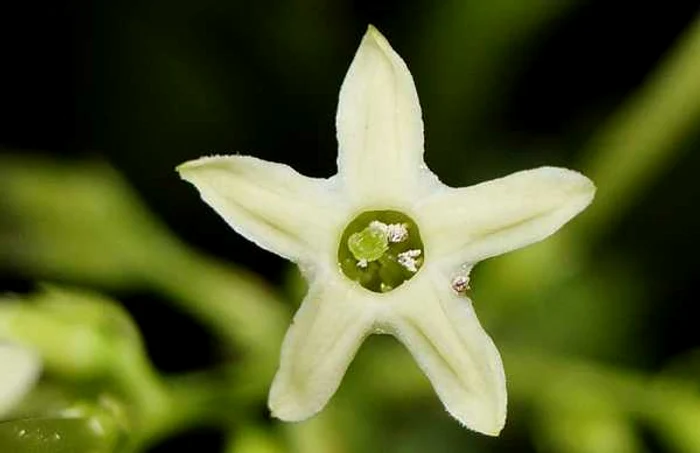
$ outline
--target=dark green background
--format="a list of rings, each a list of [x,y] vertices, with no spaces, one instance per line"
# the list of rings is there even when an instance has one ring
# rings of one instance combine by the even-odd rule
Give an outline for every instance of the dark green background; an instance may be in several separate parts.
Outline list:
[[[66,160],[100,156],[117,168],[177,235],[200,249],[250,268],[274,282],[282,283],[287,264],[231,232],[173,171],[178,163],[210,153],[241,153],[288,164],[306,175],[326,177],[334,173],[336,152],[334,117],[340,84],[368,22],[378,27],[407,63],[415,79],[424,112],[427,164],[449,185],[463,185],[543,164],[580,168],[580,150],[628,96],[632,95],[699,11],[692,2],[527,1],[365,1],[133,1],[62,1],[4,6],[0,19],[0,148],[7,153],[47,153]],[[678,156],[614,224],[609,225],[595,247],[633,266],[652,305],[640,307],[638,348],[615,358],[619,363],[651,372],[700,343],[696,320],[698,256],[700,141],[698,133],[679,144]],[[206,365],[215,359],[214,347],[204,329],[158,301],[158,294],[131,292],[114,294],[129,307],[144,332],[152,359],[164,371],[182,371]],[[194,451],[185,446],[198,441],[202,451],[216,451],[218,434],[206,432],[185,437],[153,451]],[[9,264],[0,273],[0,290],[29,291],[34,279]],[[500,441],[479,440],[499,451],[531,451],[529,436],[515,431]],[[457,446],[465,432],[449,431]],[[260,423],[271,423],[261,403]],[[388,425],[400,425],[401,413]]]

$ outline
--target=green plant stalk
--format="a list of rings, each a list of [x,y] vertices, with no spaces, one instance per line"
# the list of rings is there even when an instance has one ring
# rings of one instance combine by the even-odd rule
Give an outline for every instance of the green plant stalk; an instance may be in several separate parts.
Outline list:
[[[646,377],[628,370],[603,366],[582,360],[576,360],[538,354],[516,348],[506,349],[503,355],[510,374],[516,378],[509,380],[509,390],[519,400],[528,404],[545,405],[549,404],[562,405],[571,404],[575,410],[580,402],[574,395],[585,395],[585,399],[604,401],[607,406],[634,420],[647,424],[656,431],[663,442],[675,451],[682,453],[700,453],[700,432],[697,428],[700,424],[700,395],[688,382],[666,378]]]
[[[279,297],[260,278],[239,269],[234,271],[230,266],[192,251],[183,246],[163,253],[161,264],[148,270],[147,283],[170,298],[172,302],[210,327],[223,339],[229,349],[240,352],[244,360],[250,359],[262,370],[273,372],[282,339],[288,325],[289,315]]]
[[[525,50],[547,34],[546,29],[576,6],[576,2],[553,2],[545,0],[522,2],[507,0],[494,0],[487,2],[467,2],[459,0],[442,1],[425,19],[424,32],[415,34],[417,46],[422,46],[420,65],[431,68],[438,67],[438,71],[426,71],[423,78],[418,80],[420,86],[444,95],[435,97],[430,104],[441,113],[444,120],[430,127],[436,132],[432,138],[453,137],[456,131],[447,129],[441,133],[440,128],[450,128],[460,124],[460,133],[471,143],[480,138],[485,125],[508,93],[503,87],[507,87],[518,74],[517,65],[522,62],[513,56],[527,54]],[[453,155],[449,160],[460,159],[461,155]]]
[[[141,397],[141,406],[157,401],[157,405],[148,408],[133,438],[133,446],[141,450],[164,438],[189,428],[207,426],[226,428],[245,421],[247,409],[258,403],[257,398],[241,393],[233,384],[232,380],[226,379],[216,370],[160,379],[158,390],[149,394],[144,394],[143,389],[138,390]]]
[[[700,119],[700,17],[698,17],[685,32],[676,46],[665,58],[658,69],[654,71],[638,92],[614,115],[600,133],[592,141],[584,154],[583,171],[598,185],[598,193],[595,201],[576,225],[577,234],[590,238],[597,236],[603,228],[608,228],[611,222],[617,220],[634,201],[657,178],[663,174],[678,156],[683,140],[697,129]]]
[[[700,449],[700,396],[695,387],[686,381],[662,376],[647,376],[629,369],[599,364],[593,361],[542,353],[538,351],[508,344],[500,347],[508,379],[508,389],[511,401],[516,404],[538,409],[577,411],[584,405],[602,403],[592,409],[613,411],[612,415],[645,424],[655,430],[664,443],[675,451],[682,453],[699,453]],[[375,377],[371,382],[363,381],[363,400],[354,404],[372,404],[378,394],[389,403],[404,404],[407,395],[414,399],[433,396],[433,390],[407,354],[376,347],[366,351],[358,365],[361,369],[359,375],[370,374]],[[401,384],[397,386],[394,379],[397,370],[402,370]]]
[[[586,265],[591,247],[607,228],[616,222],[653,181],[663,175],[665,170],[677,159],[681,143],[700,122],[700,17],[691,26],[657,69],[635,95],[613,115],[598,135],[591,140],[584,153],[583,172],[593,180],[598,188],[595,200],[587,210],[555,236],[539,244],[498,259],[489,264],[479,283],[481,287],[489,288],[489,300],[499,303],[482,318],[486,324],[495,323],[506,315],[511,316],[513,305],[537,299],[536,295],[560,283]]]

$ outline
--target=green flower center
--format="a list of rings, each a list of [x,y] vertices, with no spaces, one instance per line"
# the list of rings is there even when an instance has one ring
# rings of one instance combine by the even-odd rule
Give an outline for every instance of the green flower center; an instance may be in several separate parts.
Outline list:
[[[425,258],[423,245],[418,228],[415,222],[407,216],[397,211],[387,210],[383,211],[368,211],[359,215],[347,225],[341,237],[338,252],[338,263],[343,273],[349,278],[370,291],[383,293],[393,290],[414,276],[423,264]]]

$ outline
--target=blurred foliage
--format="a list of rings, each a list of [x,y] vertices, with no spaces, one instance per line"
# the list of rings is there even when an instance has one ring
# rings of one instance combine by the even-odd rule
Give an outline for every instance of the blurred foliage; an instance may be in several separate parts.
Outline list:
[[[390,452],[525,451],[573,453],[700,452],[700,342],[696,336],[676,356],[659,352],[659,334],[692,311],[659,297],[667,275],[693,275],[686,259],[674,259],[650,273],[638,257],[655,243],[637,243],[642,252],[619,246],[621,232],[644,230],[676,254],[693,254],[697,246],[676,247],[697,222],[692,200],[698,195],[691,167],[700,116],[700,20],[677,25],[685,30],[650,57],[649,67],[620,93],[579,105],[590,89],[564,81],[563,107],[578,100],[579,118],[569,115],[567,130],[523,132],[507,110],[521,83],[534,93],[529,99],[547,106],[527,72],[537,49],[556,39],[560,28],[603,9],[573,2],[451,1],[371,9],[340,2],[227,2],[207,0],[193,4],[154,1],[107,2],[91,8],[94,81],[79,102],[90,111],[91,146],[101,151],[77,157],[7,148],[0,156],[0,271],[12,278],[57,282],[23,294],[0,295],[0,339],[30,345],[42,354],[46,370],[39,385],[0,427],[0,452],[123,452],[206,449],[236,453],[385,451]],[[263,407],[289,317],[304,294],[304,283],[294,268],[279,278],[280,263],[228,231],[174,175],[174,165],[209,151],[254,150],[258,157],[282,161],[314,176],[330,174],[334,156],[333,115],[340,81],[368,19],[385,32],[414,73],[425,112],[429,163],[447,182],[459,185],[547,162],[580,169],[598,184],[597,200],[582,217],[546,242],[478,266],[473,279],[475,308],[503,354],[511,399],[508,424],[500,439],[471,434],[449,419],[409,355],[392,339],[375,336],[364,345],[328,409],[299,425],[270,422]],[[195,320],[214,340],[217,355],[208,368],[170,375],[154,365],[151,339],[168,330],[168,309]],[[224,432],[223,446],[158,443],[203,426]],[[616,77],[617,66],[598,70],[574,65],[581,78]],[[573,51],[554,55],[566,62],[590,59]],[[194,342],[170,355],[202,354]],[[138,304],[117,302],[143,292]],[[668,224],[656,218],[669,211],[676,215]],[[559,60],[549,67],[555,78],[562,72]],[[627,23],[614,23],[625,41]],[[619,17],[634,18],[631,6]]]

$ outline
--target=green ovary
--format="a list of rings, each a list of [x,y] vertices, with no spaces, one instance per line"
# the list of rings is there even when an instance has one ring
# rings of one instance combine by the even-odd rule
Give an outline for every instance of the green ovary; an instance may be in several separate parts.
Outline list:
[[[417,225],[411,218],[397,211],[385,210],[387,211],[368,211],[359,215],[348,224],[341,237],[338,250],[338,263],[344,275],[370,291],[383,293],[393,290],[411,278],[418,272],[424,261],[424,248]]]
[[[347,241],[347,245],[354,258],[359,261],[364,260],[370,262],[378,260],[389,249],[389,242],[387,236],[380,229],[369,226],[360,232],[351,234]]]

